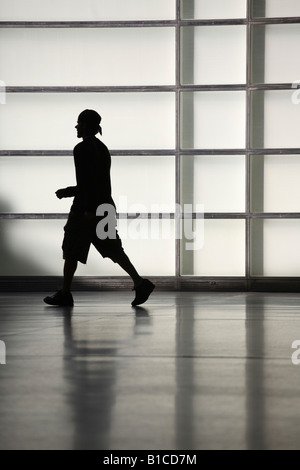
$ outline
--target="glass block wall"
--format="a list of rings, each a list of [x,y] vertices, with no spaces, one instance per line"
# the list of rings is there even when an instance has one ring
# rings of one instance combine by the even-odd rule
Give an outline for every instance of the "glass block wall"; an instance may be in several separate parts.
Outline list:
[[[75,184],[72,150],[77,141],[74,127],[79,113],[86,108],[96,109],[102,116],[103,140],[111,151],[113,194],[118,209],[119,229],[126,251],[141,274],[168,279],[178,288],[197,287],[201,288],[279,286],[279,282],[295,286],[300,275],[300,192],[298,183],[300,167],[300,63],[298,56],[300,41],[300,0],[109,0],[88,0],[83,4],[77,0],[41,1],[1,0],[0,13],[0,279],[39,276],[60,276],[62,267],[61,240],[70,200],[57,200],[54,193],[58,188]],[[109,260],[103,260],[91,249],[88,265],[79,267],[78,275],[84,277],[107,277],[112,280],[125,274]]]

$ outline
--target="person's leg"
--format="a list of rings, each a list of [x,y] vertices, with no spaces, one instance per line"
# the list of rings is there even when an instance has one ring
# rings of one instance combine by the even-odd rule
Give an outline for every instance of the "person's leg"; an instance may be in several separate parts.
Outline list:
[[[63,273],[63,281],[62,292],[64,293],[68,293],[71,291],[71,287],[74,275],[76,271],[78,263],[77,260],[73,259],[66,259],[64,264]]]
[[[81,216],[70,212],[67,223],[64,228],[65,233],[62,245],[64,262],[62,288],[52,296],[48,296],[44,298],[44,302],[50,305],[73,306],[73,298],[71,292],[71,287],[74,275],[77,268],[78,260],[85,264],[87,258],[90,242],[86,235],[84,224]]]
[[[145,302],[148,298],[152,292],[155,286],[152,282],[147,279],[145,279],[140,276],[123,250],[114,260],[132,279],[134,283],[134,289],[136,292],[135,298],[132,302],[132,306],[137,306]]]
[[[62,306],[69,306],[69,307],[74,305],[73,297],[71,293],[71,286],[74,274],[76,270],[77,266],[77,261],[71,258],[65,260],[64,264],[63,273],[63,282],[62,289],[55,293],[54,295],[45,297],[44,302],[49,305]]]
[[[135,288],[141,283],[143,279],[138,273],[135,268],[132,264],[125,252],[122,252],[118,258],[116,262],[132,279],[134,283]]]
[[[110,258],[114,262],[120,266],[131,278],[134,284],[135,289],[142,281],[143,279],[139,274],[124,251],[123,249],[121,240],[116,231],[114,238],[99,239],[95,234],[91,242],[99,253],[105,258]]]
[[[95,236],[92,241],[93,244],[99,253],[105,258],[107,257],[117,264],[130,276],[133,281],[136,294],[135,298],[132,303],[132,306],[136,306],[141,304],[145,302],[155,287],[153,283],[147,279],[142,278],[137,271],[124,251],[122,245],[122,243],[117,233],[115,238],[100,240]]]

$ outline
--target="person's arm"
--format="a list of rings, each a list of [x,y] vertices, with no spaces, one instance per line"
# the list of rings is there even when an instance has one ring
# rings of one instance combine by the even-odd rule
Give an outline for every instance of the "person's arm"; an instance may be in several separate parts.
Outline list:
[[[95,170],[91,164],[92,156],[88,153],[84,153],[82,147],[75,147],[74,152],[74,157],[76,170],[77,190],[77,194],[80,200],[81,205],[84,212],[89,214],[95,212],[95,197],[94,193],[95,189]]]
[[[56,191],[56,196],[60,199],[64,198],[73,197],[77,194],[77,186],[71,186],[69,187],[63,188]]]

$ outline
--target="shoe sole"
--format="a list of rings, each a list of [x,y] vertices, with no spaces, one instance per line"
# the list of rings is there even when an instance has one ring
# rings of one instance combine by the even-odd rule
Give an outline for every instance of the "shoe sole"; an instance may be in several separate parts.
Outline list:
[[[73,307],[74,306],[73,302],[72,304],[68,303],[64,304],[57,303],[53,303],[52,301],[47,299],[46,297],[45,299],[42,300],[48,305],[53,306],[69,307]]]

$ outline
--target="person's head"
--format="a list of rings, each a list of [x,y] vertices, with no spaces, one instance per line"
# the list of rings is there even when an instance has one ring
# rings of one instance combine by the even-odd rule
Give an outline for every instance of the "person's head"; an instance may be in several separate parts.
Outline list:
[[[95,110],[86,109],[79,114],[77,124],[75,127],[77,130],[77,136],[83,138],[87,136],[95,135],[99,132],[102,136],[102,130],[100,124],[102,118]]]

